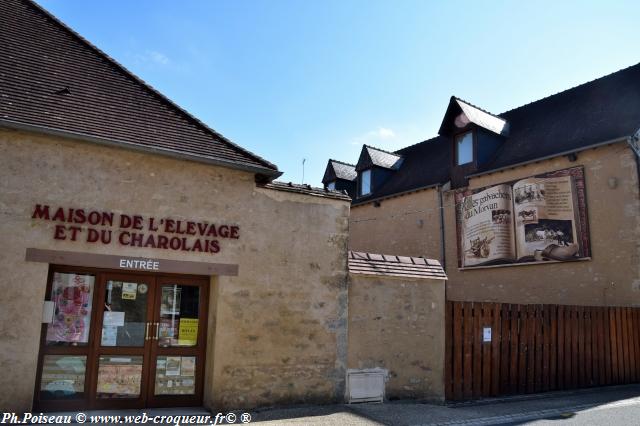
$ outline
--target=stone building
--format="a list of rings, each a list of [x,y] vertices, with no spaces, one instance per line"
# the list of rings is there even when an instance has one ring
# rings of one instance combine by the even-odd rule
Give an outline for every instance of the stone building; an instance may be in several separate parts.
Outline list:
[[[169,406],[244,407],[343,400],[347,358],[347,250],[349,198],[339,193],[273,181],[281,174],[275,165],[234,144],[157,92],[30,0],[9,0],[0,2],[0,231],[2,242],[0,261],[0,406],[4,411],[53,410]]]
[[[447,343],[443,349],[449,366],[445,381],[449,397],[464,399],[481,396],[476,390],[484,372],[496,373],[482,396],[640,381],[640,323],[637,316],[640,305],[640,203],[639,192],[640,64],[497,115],[456,97],[449,99],[437,137],[391,152],[365,145],[349,173],[331,174],[337,160],[330,160],[323,182],[328,187],[354,188],[349,227],[349,245],[351,250],[440,259],[447,273]],[[529,336],[539,344],[542,360],[523,358],[521,375],[504,362],[515,355],[519,339]],[[567,336],[576,336],[575,346],[560,349],[557,322],[577,329]],[[540,327],[539,337],[520,328],[512,330],[495,329],[518,317],[525,326]],[[570,370],[578,366],[566,387],[560,383],[561,367]],[[524,377],[533,386],[507,387],[511,378]],[[475,364],[476,358],[497,363],[491,368]],[[609,381],[595,380],[596,373],[608,371]],[[462,339],[470,352],[459,353]],[[598,338],[609,345],[602,354]],[[570,358],[587,352],[589,358]],[[469,314],[470,324],[462,324]],[[488,329],[484,341],[482,328]]]

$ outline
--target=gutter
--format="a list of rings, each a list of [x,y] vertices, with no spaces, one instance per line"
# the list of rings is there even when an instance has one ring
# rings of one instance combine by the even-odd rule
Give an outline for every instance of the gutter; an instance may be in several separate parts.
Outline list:
[[[631,138],[628,136],[624,136],[594,144],[574,149],[552,154],[545,156],[501,167],[498,168],[466,175],[465,178],[472,178],[484,175],[506,170],[533,163],[567,155],[603,146],[621,142],[627,142]]]
[[[44,126],[40,126],[4,119],[0,119],[0,126],[8,129],[29,131],[46,135],[63,137],[76,140],[94,143],[105,146],[123,148],[139,152],[154,154],[177,159],[191,161],[249,172],[264,176],[269,180],[275,179],[284,173],[277,170],[249,165],[229,160],[218,159],[190,154],[185,153],[172,149],[141,145],[123,141],[112,139],[93,136],[87,134],[57,129]]]
[[[360,205],[364,205],[372,202],[379,201],[386,199],[393,198],[410,193],[433,188],[441,187],[441,183],[432,184],[403,191],[374,198],[365,200],[359,202],[356,200],[352,202],[352,208]]]

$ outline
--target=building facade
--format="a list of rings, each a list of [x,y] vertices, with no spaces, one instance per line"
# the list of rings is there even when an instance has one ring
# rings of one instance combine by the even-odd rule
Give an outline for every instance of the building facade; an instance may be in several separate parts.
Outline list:
[[[5,411],[53,410],[166,406],[255,407],[262,405],[342,401],[347,359],[347,251],[349,198],[338,193],[272,181],[280,174],[276,166],[228,141],[162,96],[31,1],[2,1],[0,16],[0,188],[2,250],[0,256],[0,365],[2,369],[0,405]]]
[[[640,381],[640,369],[636,357],[640,350],[640,324],[635,310],[640,304],[640,198],[639,194],[640,64],[496,116],[454,96],[450,99],[437,137],[391,153],[365,145],[349,182],[354,188],[349,229],[350,249],[440,259],[447,273],[446,299],[452,311],[447,316],[448,342],[444,350],[451,368],[445,382],[452,396],[452,383],[465,383],[456,399],[478,397],[473,388],[474,371],[489,371],[465,362],[476,357],[476,352],[457,354],[457,339],[471,339],[466,347],[478,347],[481,357],[496,353],[523,336],[523,330],[500,333],[491,317],[506,324],[510,304],[543,311],[558,306],[587,311],[602,308],[622,310],[622,320],[613,318],[611,341],[624,336],[619,352],[601,355],[614,358],[620,354],[619,365],[629,365],[629,375],[615,383]],[[477,315],[498,304],[497,312],[466,325],[461,322],[464,315]],[[598,349],[595,341],[576,340],[575,354]],[[330,160],[323,184],[347,185],[329,172],[334,167]],[[584,387],[601,383],[582,379],[595,368],[590,366],[576,375]],[[576,325],[582,316],[592,323],[591,313],[571,313]],[[522,369],[550,374],[525,360]],[[495,339],[482,341],[482,322]],[[581,322],[577,340],[590,333]],[[553,369],[566,358],[553,358]],[[573,362],[582,366],[592,361],[579,359]],[[625,324],[625,309],[630,312],[630,323]],[[488,394],[524,392],[495,390]],[[565,320],[555,314],[548,316],[549,320]]]

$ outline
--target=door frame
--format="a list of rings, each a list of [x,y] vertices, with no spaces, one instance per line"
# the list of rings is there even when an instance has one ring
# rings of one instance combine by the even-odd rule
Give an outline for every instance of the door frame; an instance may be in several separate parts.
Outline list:
[[[113,408],[132,408],[137,405],[130,400],[122,399],[105,399],[105,404],[97,403],[95,398],[98,369],[97,363],[100,352],[105,352],[100,343],[102,318],[98,314],[104,310],[98,308],[98,303],[102,303],[103,296],[101,291],[106,283],[106,276],[137,277],[149,282],[149,291],[153,301],[146,306],[151,315],[147,317],[147,322],[156,322],[159,315],[158,297],[155,293],[163,281],[170,281],[174,283],[197,284],[201,290],[199,305],[199,315],[203,324],[199,324],[196,348],[191,350],[197,357],[195,377],[196,383],[195,394],[190,396],[176,396],[157,397],[153,395],[153,381],[156,367],[153,361],[155,356],[165,354],[157,349],[157,340],[151,340],[151,350],[142,349],[145,353],[143,363],[148,362],[148,366],[143,366],[143,374],[141,386],[141,398],[134,400],[145,407],[162,407],[195,406],[202,404],[204,387],[204,371],[206,363],[210,276],[145,272],[141,271],[128,271],[100,268],[51,264],[48,270],[44,301],[50,300],[53,277],[55,272],[94,275],[95,279],[92,300],[92,309],[88,344],[82,347],[64,346],[46,346],[47,323],[42,323],[40,335],[33,399],[33,409],[43,411],[64,411]],[[40,386],[45,355],[81,355],[86,356],[84,395],[83,399],[74,399],[44,400],[40,399]],[[153,326],[149,333],[157,331]],[[180,352],[175,350],[170,353]]]
[[[146,407],[163,407],[196,406],[201,405],[202,401],[204,385],[204,371],[206,364],[207,323],[202,327],[198,323],[198,328],[195,347],[163,347],[158,344],[158,334],[160,318],[160,307],[162,295],[161,289],[163,285],[170,284],[188,286],[197,286],[200,290],[198,312],[198,318],[203,318],[204,322],[208,322],[208,309],[209,285],[202,280],[199,284],[197,279],[162,275],[156,277],[155,288],[154,315],[152,319],[155,324],[152,331],[157,338],[151,341],[150,359],[154,360],[159,356],[195,356],[196,360],[194,377],[195,383],[195,395],[164,395],[156,396],[153,388],[148,390]],[[157,363],[151,362],[149,370],[149,377],[154,379],[148,379],[148,385],[155,384],[156,367]],[[198,373],[203,377],[199,380],[197,379]]]

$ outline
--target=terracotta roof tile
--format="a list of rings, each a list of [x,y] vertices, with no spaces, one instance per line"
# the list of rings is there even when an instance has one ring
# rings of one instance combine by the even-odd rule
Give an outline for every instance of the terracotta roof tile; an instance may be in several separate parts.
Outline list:
[[[446,275],[439,261],[420,257],[412,257],[387,255],[350,251],[348,257],[349,273],[378,276],[389,276],[409,278],[436,279],[447,279]]]
[[[33,2],[26,0],[1,0],[0,8],[0,124],[6,127],[27,128],[66,134],[95,141],[103,140],[138,149],[145,149],[169,155],[180,155],[234,168],[239,168],[274,177],[280,174],[276,166],[229,141],[165,97]]]
[[[285,182],[274,181],[263,185],[258,185],[261,187],[274,190],[299,193],[309,195],[350,201],[351,199],[348,195],[342,192],[323,188],[319,188],[304,184],[285,183]]]

